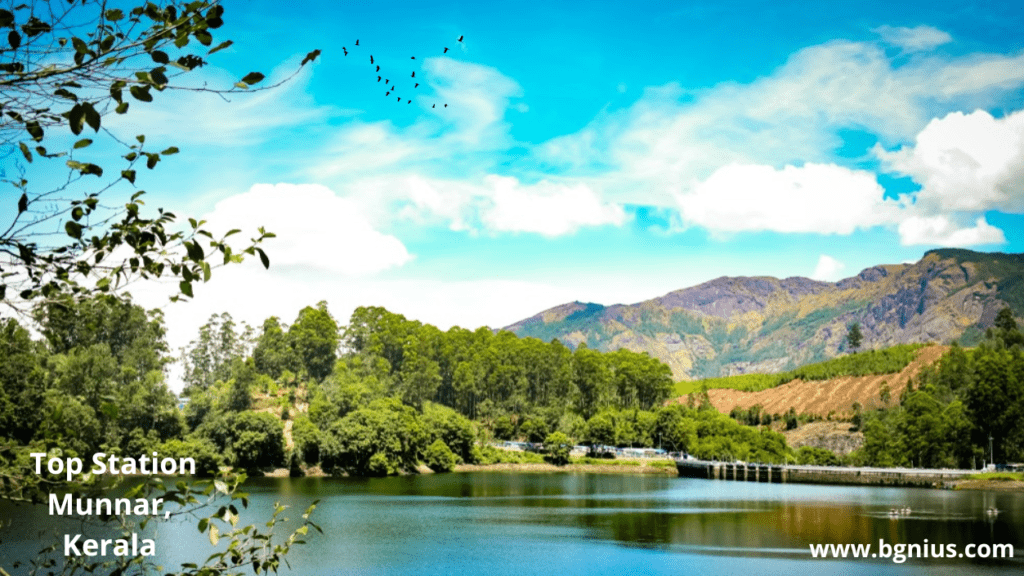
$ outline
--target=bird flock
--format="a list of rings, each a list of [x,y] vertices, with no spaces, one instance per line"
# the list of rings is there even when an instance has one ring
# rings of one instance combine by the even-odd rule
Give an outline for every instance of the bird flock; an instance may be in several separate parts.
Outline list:
[[[400,83],[392,83],[391,79],[387,77],[387,73],[382,71],[381,66],[372,54],[369,54],[369,64],[374,67],[373,74],[376,75],[376,82],[383,82],[385,90],[384,97],[395,97],[397,103],[401,103],[404,98],[407,104],[411,104],[413,98],[408,96],[404,97],[397,94],[396,89]],[[420,84],[416,79],[416,70],[412,69],[409,77],[412,87],[403,86],[403,90],[408,89],[414,91],[418,88]],[[349,54],[349,50],[346,46],[342,46],[343,53],[346,58]],[[460,43],[463,42],[464,35],[460,35],[456,41]],[[360,43],[359,39],[355,39],[354,47],[359,47]],[[446,54],[450,48],[444,46],[442,54]],[[431,108],[436,108],[439,101],[431,104]],[[447,108],[449,103],[443,103],[443,108]],[[416,56],[411,56],[410,60],[417,60]]]

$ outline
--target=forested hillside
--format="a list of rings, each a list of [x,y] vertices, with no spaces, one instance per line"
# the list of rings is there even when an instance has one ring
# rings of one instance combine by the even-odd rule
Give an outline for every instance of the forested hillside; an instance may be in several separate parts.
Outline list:
[[[183,354],[186,384],[181,401],[167,389],[164,371],[171,359],[163,339],[162,314],[144,310],[128,301],[99,297],[39,309],[36,317],[42,338],[36,339],[14,319],[4,319],[0,339],[0,429],[14,445],[13,460],[27,462],[27,452],[57,449],[84,456],[97,452],[195,457],[204,474],[228,464],[254,473],[288,465],[296,475],[316,465],[328,473],[383,475],[414,470],[421,462],[443,471],[460,462],[491,462],[506,456],[486,446],[489,439],[516,439],[626,446],[657,446],[712,457],[745,457],[781,461],[788,456],[783,438],[775,432],[742,426],[709,407],[663,406],[673,387],[668,367],[646,355],[625,351],[605,353],[483,329],[442,331],[379,308],[357,308],[347,326],[339,326],[324,303],[303,309],[291,325],[269,317],[258,330],[237,324],[226,314],[214,315]]]

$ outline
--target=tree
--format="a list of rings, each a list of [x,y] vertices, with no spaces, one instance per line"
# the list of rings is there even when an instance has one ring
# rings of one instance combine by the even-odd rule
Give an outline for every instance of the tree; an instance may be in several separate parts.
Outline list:
[[[338,325],[330,314],[325,301],[320,301],[315,308],[308,306],[302,309],[288,332],[289,339],[294,351],[309,376],[320,382],[330,374],[337,359],[337,351],[339,342]]]
[[[548,434],[544,440],[544,448],[547,461],[557,466],[561,466],[568,463],[570,454],[572,447],[570,440],[564,433],[556,431]]]
[[[299,370],[299,360],[294,349],[292,348],[286,331],[287,327],[282,325],[278,317],[272,316],[264,321],[260,335],[257,340],[253,353],[256,368],[260,373],[265,374],[276,380],[287,370],[294,372]]]
[[[241,331],[236,330],[236,326],[230,314],[226,312],[221,314],[213,314],[207,322],[200,328],[199,337],[191,342],[182,352],[182,362],[184,369],[183,379],[186,385],[183,393],[188,395],[195,391],[207,389],[217,381],[226,381],[230,377],[234,361],[242,359],[247,355],[249,346],[244,336],[248,328],[243,322]]]
[[[195,283],[208,281],[215,266],[241,262],[244,255],[258,256],[265,267],[270,261],[259,245],[273,234],[261,229],[242,247],[228,242],[235,229],[216,239],[201,221],[190,219],[186,228],[178,229],[176,215],[161,209],[148,213],[144,208],[144,191],[135,188],[142,165],[153,170],[161,160],[180,151],[174,146],[153,149],[143,134],[125,143],[106,129],[109,114],[122,114],[168,90],[187,89],[224,93],[241,93],[264,80],[262,73],[250,72],[231,88],[185,88],[179,77],[202,69],[210,55],[232,44],[229,40],[214,44],[214,31],[222,25],[224,9],[215,0],[150,2],[112,7],[104,0],[37,0],[24,3],[4,2],[0,8],[0,28],[6,41],[0,49],[0,146],[19,151],[23,161],[0,176],[12,203],[0,222],[0,303],[22,317],[37,309],[54,330],[46,336],[65,372],[63,387],[74,386],[86,394],[80,399],[54,387],[34,407],[46,415],[34,430],[51,447],[84,452],[104,440],[100,418],[112,418],[105,395],[110,379],[119,385],[153,384],[146,369],[161,355],[158,347],[134,347],[106,337],[105,327],[113,327],[112,335],[126,334],[116,316],[93,315],[81,333],[76,321],[64,323],[60,312],[97,294],[116,294],[133,281],[172,276],[178,283],[172,300],[192,297]],[[257,573],[275,572],[296,536],[278,543],[267,530],[236,527],[238,516],[233,502],[200,519],[199,526],[215,546],[220,536],[232,542],[226,551],[213,554],[203,566],[182,568],[185,573],[212,575],[252,568]],[[49,490],[65,490],[77,497],[95,497],[98,487],[75,482],[57,484],[25,472],[22,448],[0,450],[1,498],[39,502]],[[171,493],[159,483],[143,483],[136,495],[143,498],[165,496],[186,506],[181,514],[199,515],[216,497],[243,498],[233,492],[245,476],[224,477],[209,489],[182,483]],[[135,573],[152,567],[141,557],[108,560],[69,556],[55,572]],[[121,149],[112,165],[103,166],[84,156],[96,138]],[[32,170],[58,176],[56,186],[41,185],[29,175]],[[125,518],[111,518],[113,533],[128,529]],[[130,442],[149,441],[150,434],[131,430]],[[32,398],[23,381],[16,391],[20,398]],[[298,530],[309,530],[309,509]],[[314,60],[320,51],[313,51],[301,63]],[[31,368],[19,352],[17,362]],[[108,310],[120,312],[112,299]],[[99,401],[99,412],[88,404]]]
[[[863,339],[863,335],[860,328],[860,323],[854,322],[849,327],[848,333],[846,337],[846,342],[851,350],[856,351],[861,345]]]
[[[448,472],[454,469],[456,462],[456,458],[454,454],[443,440],[438,439],[429,445],[424,454],[424,461],[429,468],[435,472]]]

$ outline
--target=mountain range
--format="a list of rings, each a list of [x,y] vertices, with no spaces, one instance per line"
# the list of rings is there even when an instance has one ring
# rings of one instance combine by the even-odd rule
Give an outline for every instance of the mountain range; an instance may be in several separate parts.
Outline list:
[[[864,337],[861,349],[878,349],[902,343],[929,342],[948,343],[954,340],[968,346],[979,342],[1001,308],[1009,305],[1018,319],[1024,310],[1024,254],[984,253],[961,249],[930,250],[916,263],[876,265],[835,283],[799,277],[723,277],[635,304],[607,306],[576,301],[555,307],[504,328],[523,337],[536,337],[546,341],[556,338],[572,347],[585,346],[604,351],[623,348],[652,355],[669,365],[677,381],[758,372],[778,372],[849,352],[846,340],[849,325],[858,322]]]

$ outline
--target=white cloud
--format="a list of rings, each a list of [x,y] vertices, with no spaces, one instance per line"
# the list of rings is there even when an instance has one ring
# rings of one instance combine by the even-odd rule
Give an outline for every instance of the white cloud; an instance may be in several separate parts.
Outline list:
[[[975,211],[998,210],[1017,213],[1024,212],[1024,110],[999,119],[982,110],[968,114],[956,112],[931,121],[917,136],[914,144],[889,153],[876,145],[875,152],[889,170],[910,176],[922,186],[916,201],[920,209],[933,213],[944,211]]]
[[[993,244],[1002,244],[1006,242],[1004,234],[1000,229],[988,224],[984,217],[979,217],[973,227],[960,227],[944,215],[930,217],[912,216],[900,223],[898,229],[902,245],[936,245],[948,247],[966,247]]]
[[[849,127],[877,134],[882,142],[909,142],[934,116],[951,110],[991,105],[999,95],[1024,85],[1024,55],[980,54],[958,57],[923,54],[900,64],[877,43],[836,40],[799,50],[769,75],[744,84],[728,82],[692,91],[676,84],[647,89],[634,105],[622,111],[599,114],[590,124],[575,133],[554,138],[538,146],[534,152],[537,161],[560,168],[563,175],[572,174],[602,190],[609,201],[671,207],[677,194],[692,191],[691,187],[729,163],[775,166],[836,162],[834,151],[842,145],[838,130]],[[921,47],[928,29],[914,29]],[[934,30],[932,43],[944,33]]]
[[[595,192],[581,184],[567,186],[544,181],[532,186],[523,186],[516,178],[488,176],[485,183],[494,191],[489,196],[493,204],[482,213],[481,220],[490,230],[516,232],[531,232],[549,236],[557,236],[574,232],[584,226],[597,226],[609,224],[619,226],[626,220],[625,213],[620,206],[603,203]]]
[[[621,226],[626,220],[626,214],[621,206],[602,201],[599,194],[584,184],[558,183],[544,180],[534,184],[523,184],[517,178],[492,175],[487,175],[477,182],[410,177],[389,186],[402,186],[406,188],[409,201],[399,213],[400,217],[422,223],[438,217],[450,223],[449,229],[476,232],[518,232],[535,233],[550,237],[573,233],[583,227],[608,225]]]
[[[902,48],[909,52],[928,50],[952,41],[952,37],[948,33],[929,26],[923,25],[911,28],[907,27],[896,27],[884,25],[871,30],[878,34],[885,43]]]
[[[223,231],[236,227],[248,233],[254,227],[262,226],[278,237],[267,241],[267,251],[273,254],[275,267],[296,267],[350,276],[365,276],[405,264],[412,258],[401,241],[393,236],[383,234],[374,229],[366,219],[357,203],[350,198],[341,198],[324,186],[309,184],[283,184],[256,184],[246,193],[232,196],[217,203],[213,211],[205,217]]]
[[[787,166],[778,171],[770,166],[731,164],[718,169],[707,179],[695,186],[693,192],[678,195],[678,204],[684,222],[701,226],[717,232],[764,231],[831,234],[851,234],[855,229],[894,222],[899,208],[896,202],[883,200],[883,190],[872,173],[829,164],[806,164],[801,167]]]
[[[844,263],[825,254],[821,254],[811,278],[816,280],[827,281],[835,281],[842,278],[841,273],[845,267]]]

